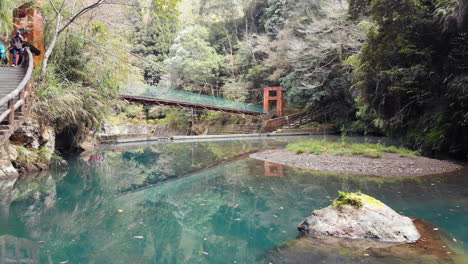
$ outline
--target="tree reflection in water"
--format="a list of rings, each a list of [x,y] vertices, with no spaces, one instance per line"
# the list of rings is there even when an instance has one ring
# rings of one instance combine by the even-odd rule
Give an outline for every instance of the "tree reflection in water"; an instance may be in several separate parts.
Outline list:
[[[296,225],[313,210],[328,205],[337,194],[337,190],[360,190],[381,200],[404,214],[425,219],[456,235],[457,240],[468,243],[468,231],[465,226],[468,215],[468,178],[465,170],[454,175],[419,178],[384,180],[378,178],[356,177],[298,170],[287,167],[278,168],[272,171],[284,175],[272,178],[270,165],[244,157],[234,161],[229,159],[254,150],[276,147],[284,143],[273,140],[269,141],[244,141],[191,143],[183,144],[160,144],[122,151],[106,151],[106,159],[100,164],[90,166],[87,158],[72,162],[66,176],[62,178],[51,173],[37,182],[30,182],[24,185],[17,184],[11,193],[19,193],[11,204],[8,217],[0,223],[3,233],[35,241],[45,241],[40,244],[40,263],[68,261],[72,263],[235,263],[256,263],[270,248],[297,237]],[[158,182],[158,186],[144,184],[154,180],[167,178],[172,180]],[[190,177],[177,177],[185,172],[190,172]],[[453,212],[446,209],[458,205]]]

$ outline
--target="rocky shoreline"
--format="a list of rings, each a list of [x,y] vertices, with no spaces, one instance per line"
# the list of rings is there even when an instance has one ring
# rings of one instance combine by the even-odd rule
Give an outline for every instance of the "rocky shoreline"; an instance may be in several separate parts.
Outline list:
[[[447,161],[439,160],[418,156],[402,156],[398,154],[390,153],[384,153],[383,158],[371,158],[360,156],[317,155],[307,153],[297,154],[291,151],[280,149],[278,150],[269,150],[256,153],[250,155],[251,158],[255,159],[309,170],[320,171],[353,175],[370,176],[389,177],[406,177],[443,174],[463,169],[463,166]]]

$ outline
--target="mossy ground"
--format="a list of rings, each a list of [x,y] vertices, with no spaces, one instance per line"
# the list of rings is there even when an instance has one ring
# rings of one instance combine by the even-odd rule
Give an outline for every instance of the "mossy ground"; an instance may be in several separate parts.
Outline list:
[[[328,154],[346,156],[352,156],[359,155],[372,158],[379,158],[383,157],[383,153],[396,153],[402,156],[412,156],[419,155],[419,153],[403,148],[392,146],[386,146],[381,144],[361,143],[332,142],[325,140],[310,139],[310,140],[289,144],[286,149],[295,152],[299,154],[304,153],[308,153],[320,155],[321,154]]]

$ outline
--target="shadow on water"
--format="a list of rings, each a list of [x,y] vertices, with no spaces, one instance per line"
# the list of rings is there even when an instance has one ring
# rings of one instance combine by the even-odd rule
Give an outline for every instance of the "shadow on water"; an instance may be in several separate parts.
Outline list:
[[[270,249],[298,237],[296,225],[313,210],[328,206],[339,190],[359,190],[380,199],[398,212],[429,221],[456,240],[458,245],[467,251],[468,235],[468,174],[466,170],[451,174],[419,178],[389,179],[350,176],[306,171],[255,160],[242,156],[252,151],[282,147],[297,138],[280,139],[156,144],[135,146],[128,149],[104,150],[70,163],[70,167],[65,176],[52,172],[29,182],[10,184],[8,205],[1,203],[3,215],[0,221],[0,234],[19,238],[39,243],[39,263],[58,263],[64,261],[71,263],[259,263]],[[191,177],[176,177],[187,174]]]

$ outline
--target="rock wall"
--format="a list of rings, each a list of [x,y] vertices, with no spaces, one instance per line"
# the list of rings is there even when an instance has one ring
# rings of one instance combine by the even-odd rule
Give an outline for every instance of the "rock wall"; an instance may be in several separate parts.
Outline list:
[[[13,167],[12,161],[16,159],[18,154],[17,153],[16,148],[15,148],[9,144],[4,144],[6,145],[0,146],[0,178],[17,177],[19,174],[17,170]]]
[[[16,177],[21,173],[37,172],[47,170],[49,167],[49,163],[55,151],[55,133],[53,128],[48,126],[40,125],[36,122],[29,120],[12,134],[8,142],[2,146],[0,146],[0,177]]]

